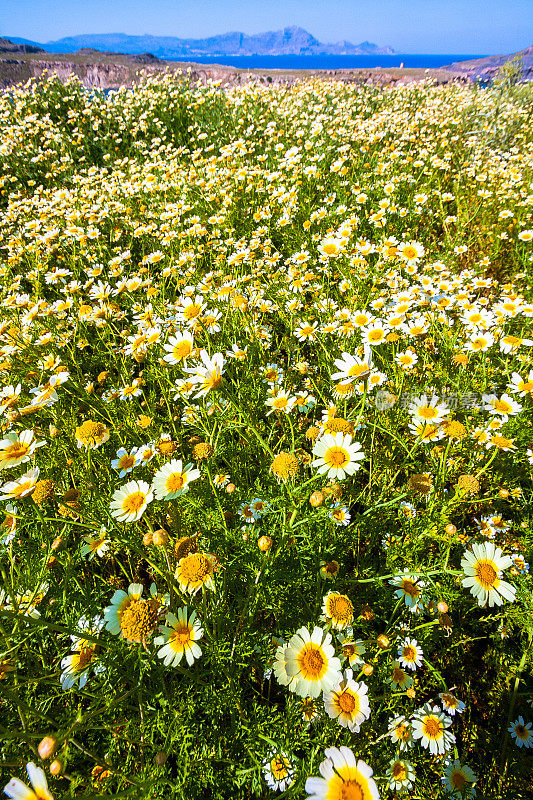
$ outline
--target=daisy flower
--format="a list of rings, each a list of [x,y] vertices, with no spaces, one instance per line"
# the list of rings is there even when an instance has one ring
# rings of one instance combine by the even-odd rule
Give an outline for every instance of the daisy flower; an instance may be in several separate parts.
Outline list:
[[[0,500],[9,499],[16,499],[24,497],[30,494],[34,490],[39,478],[39,468],[35,467],[14,481],[8,482],[0,486]]]
[[[450,408],[443,402],[439,402],[439,398],[434,395],[430,398],[424,394],[419,398],[415,398],[408,407],[408,412],[413,418],[414,423],[418,421],[425,423],[435,424],[443,420],[449,414]]]
[[[359,442],[352,442],[352,437],[348,434],[344,435],[341,431],[333,435],[325,433],[315,445],[312,452],[317,457],[312,463],[312,467],[318,467],[318,474],[326,474],[328,478],[342,480],[348,475],[352,475],[361,467],[357,462],[365,458]]]
[[[340,630],[346,629],[352,622],[354,617],[354,608],[352,602],[347,596],[334,591],[330,591],[324,596],[322,610],[323,620],[331,624],[333,628]]]
[[[431,424],[419,419],[416,419],[408,425],[410,431],[415,438],[420,439],[421,442],[433,442],[441,440],[445,436],[445,432],[440,424]]]
[[[163,348],[166,354],[163,356],[163,360],[167,363],[174,365],[186,360],[192,353],[194,345],[194,340],[193,333],[189,331],[176,331],[174,335],[169,337],[168,341]]]
[[[326,759],[319,765],[319,770],[322,777],[310,777],[306,780],[305,789],[308,794],[307,800],[346,800],[353,798],[359,800],[379,800],[379,792],[376,784],[372,777],[373,771],[370,766],[360,759],[358,761],[353,752],[344,745],[339,748],[333,747],[325,749]]]
[[[404,599],[406,605],[412,613],[421,610],[424,604],[423,588],[425,587],[425,583],[419,580],[418,576],[405,575],[401,575],[389,581],[390,585],[397,587],[394,595],[399,599]]]
[[[328,691],[341,679],[340,666],[340,661],[334,654],[334,649],[331,643],[331,635],[318,626],[310,633],[306,627],[301,627],[290,640],[285,653],[287,676],[296,678],[295,686],[290,685],[291,690],[303,697],[318,697],[322,691]]]
[[[517,747],[522,748],[522,747],[529,748],[533,748],[533,738],[532,723],[530,722],[526,724],[523,717],[519,715],[518,719],[512,722],[508,730],[514,740]]]
[[[262,765],[264,778],[268,786],[272,789],[278,791],[284,791],[290,787],[294,781],[294,769],[287,754],[281,751],[276,752],[270,751],[267,756]]]
[[[204,586],[209,589],[214,590],[214,584],[213,577],[217,561],[214,555],[207,553],[197,552],[199,553],[192,553],[180,559],[177,566],[175,576],[182,591],[191,594],[195,594]]]
[[[422,666],[423,651],[415,639],[406,638],[398,647],[398,651],[399,661],[402,667],[414,670],[418,667]]]
[[[508,389],[513,392],[519,394],[519,396],[524,397],[528,395],[533,395],[533,370],[530,370],[526,379],[522,377],[516,372],[512,372],[511,381],[507,386]]]
[[[266,406],[270,409],[267,413],[267,417],[274,412],[279,413],[284,413],[289,414],[295,407],[297,398],[286,391],[279,390],[266,401]]]
[[[5,516],[3,520],[0,524],[0,542],[5,545],[7,545],[15,538],[18,521],[17,517],[18,511],[17,507],[10,504],[8,504],[4,511]]]
[[[395,358],[396,362],[400,365],[402,369],[407,371],[412,369],[416,364],[418,360],[418,357],[414,351],[408,348],[406,351],[398,353]]]
[[[358,666],[363,664],[363,660],[361,657],[366,651],[366,647],[363,641],[359,639],[355,640],[350,637],[339,634],[339,640],[341,647],[341,653],[340,657],[342,660],[347,659],[350,667],[356,665]]]
[[[129,452],[123,447],[122,447],[117,451],[116,458],[111,461],[111,467],[119,472],[119,477],[122,478],[136,467],[140,461],[138,453],[135,449]]]
[[[338,370],[337,372],[331,374],[331,381],[352,382],[356,380],[363,380],[368,377],[371,366],[370,361],[370,357],[362,359],[343,351],[342,358],[335,359],[334,363]]]
[[[186,606],[179,609],[177,616],[169,612],[165,618],[166,625],[158,627],[161,635],[154,639],[154,646],[161,646],[157,653],[158,657],[162,659],[165,666],[178,666],[184,655],[189,667],[202,655],[202,651],[196,642],[203,637],[203,630],[197,620],[195,610],[188,616],[188,610]]]
[[[353,673],[351,669],[345,669],[344,678],[337,683],[329,692],[325,692],[323,697],[325,710],[329,717],[336,720],[342,726],[356,733],[360,731],[360,725],[370,717],[370,707],[367,695],[368,687],[364,682],[358,683],[353,680]]]
[[[377,318],[368,325],[363,328],[361,332],[361,339],[363,343],[372,346],[377,346],[383,343],[386,339],[389,328],[387,324],[381,319]]]
[[[483,352],[488,350],[494,343],[494,336],[488,332],[481,332],[477,331],[472,334],[472,338],[465,344],[465,350],[472,352]]]
[[[411,722],[407,720],[404,716],[399,716],[389,720],[388,730],[388,734],[394,744],[398,746],[400,751],[408,749],[412,747],[414,743]]]
[[[398,245],[398,255],[403,259],[405,263],[414,263],[424,256],[424,246],[417,242],[403,242]]]
[[[31,761],[26,767],[27,772],[32,788],[30,788],[18,778],[12,778],[4,788],[4,793],[13,800],[54,800],[53,795],[49,792],[46,778],[43,770],[39,768]]]
[[[143,586],[139,584],[130,584],[127,593],[122,590],[117,590],[111,598],[111,605],[104,610],[105,629],[114,634],[133,642],[144,642],[148,639],[156,628],[161,607],[159,602],[152,596],[148,598],[142,598]],[[152,586],[152,594],[155,594],[155,586]]]
[[[200,471],[194,468],[192,462],[183,467],[182,459],[170,461],[162,467],[155,473],[152,484],[152,489],[157,500],[172,500],[182,495],[188,491],[190,483],[200,477]]]
[[[62,689],[66,691],[78,684],[79,689],[83,688],[87,681],[91,667],[96,675],[106,668],[101,664],[95,663],[96,650],[97,646],[95,642],[72,635],[71,637],[72,642],[71,653],[60,661],[62,672],[60,680]],[[78,623],[78,629],[85,630],[94,636],[103,628],[104,620],[100,617],[96,617],[90,621],[85,618],[81,618]]]
[[[485,394],[481,397],[484,403],[484,409],[490,413],[507,417],[509,415],[516,415],[522,410],[523,406],[518,403],[507,394],[503,394],[500,398],[494,394],[489,395]]]
[[[0,441],[0,470],[14,467],[20,464],[27,462],[34,453],[36,448],[45,445],[45,441],[36,442],[34,438],[34,432],[31,430],[25,430],[20,433],[14,432],[10,432],[5,435],[5,438]]]
[[[110,514],[119,521],[129,523],[139,520],[142,516],[148,505],[153,499],[153,493],[149,484],[144,481],[131,481],[118,489],[114,492],[110,506]]]
[[[460,565],[466,576],[462,581],[462,585],[469,588],[481,607],[498,605],[502,605],[504,601],[514,602],[516,590],[511,584],[501,580],[504,569],[512,566],[512,559],[508,556],[503,556],[501,548],[496,548],[493,542],[488,541],[480,544],[472,543],[472,551],[465,552]]]
[[[437,706],[431,707],[431,704],[427,703],[414,714],[412,724],[413,738],[420,741],[421,746],[429,750],[432,755],[442,755],[452,746],[455,741],[455,737],[447,728],[451,725],[452,721],[450,717],[446,716]]]
[[[95,422],[91,420],[86,420],[83,424],[77,427],[75,431],[75,436],[78,448],[92,449],[96,449],[109,440],[110,433],[108,428],[102,422]]]
[[[415,777],[415,771],[412,765],[409,761],[400,759],[392,759],[389,763],[389,767],[385,773],[388,779],[390,789],[396,791],[404,791],[413,788]]]
[[[413,678],[410,677],[400,665],[400,661],[394,661],[392,664],[392,673],[390,677],[386,679],[386,682],[390,684],[394,689],[399,689],[403,691],[409,689],[413,684]]]
[[[200,350],[200,359],[201,363],[193,367],[183,370],[190,375],[198,390],[195,396],[197,398],[205,397],[210,391],[220,389],[223,383],[223,377],[225,360],[222,353],[216,353],[211,358],[206,350]]]
[[[533,340],[523,339],[519,337],[511,335],[507,335],[499,339],[500,350],[505,354],[514,353],[522,346],[530,347],[533,346]]]
[[[465,708],[465,703],[460,700],[453,695],[449,692],[438,693],[441,701],[442,705],[444,711],[453,716],[457,713],[462,714]]]
[[[457,798],[466,798],[473,797],[475,793],[474,785],[478,779],[469,766],[463,765],[457,759],[447,765],[442,779],[444,788],[447,792]]]
[[[83,539],[85,543],[81,549],[81,555],[89,555],[89,561],[96,555],[102,558],[109,549],[110,541],[107,537],[107,529],[102,525],[98,535],[94,536],[90,534],[84,536]]]
[[[340,526],[347,526],[349,523],[351,518],[348,507],[343,506],[339,503],[335,503],[331,508],[329,512],[330,518],[334,521],[335,525]]]

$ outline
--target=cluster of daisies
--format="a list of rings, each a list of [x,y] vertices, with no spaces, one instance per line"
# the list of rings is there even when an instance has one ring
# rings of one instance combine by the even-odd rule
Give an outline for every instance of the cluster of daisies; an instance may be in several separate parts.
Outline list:
[[[167,76],[105,97],[87,95],[75,81],[18,88],[0,99],[3,140],[0,146],[0,472],[4,519],[0,521],[1,615],[12,643],[0,655],[0,677],[34,687],[35,669],[63,689],[65,731],[80,702],[88,707],[132,652],[148,662],[153,674],[174,680],[192,708],[221,690],[221,664],[232,677],[227,696],[250,688],[247,655],[255,646],[271,690],[280,692],[324,758],[309,778],[294,753],[309,752],[282,738],[286,713],[268,699],[273,728],[268,751],[261,754],[263,779],[274,791],[306,791],[311,800],[375,800],[383,793],[427,792],[427,764],[454,798],[473,796],[478,780],[465,755],[460,716],[469,700],[464,686],[436,692],[437,666],[446,659],[450,673],[471,625],[501,638],[503,685],[530,593],[527,523],[522,517],[533,458],[530,424],[533,393],[533,307],[527,286],[533,240],[531,166],[526,117],[514,101],[462,87],[409,87],[382,93],[312,80],[287,90],[250,85],[229,90],[180,84]],[[533,747],[525,668],[507,730],[512,759]],[[17,800],[52,797],[43,771],[32,762],[26,767],[33,790],[14,777],[4,791]],[[189,746],[200,761],[222,748],[233,770],[233,742],[223,739],[212,712],[213,726]],[[361,578],[380,600],[360,612],[366,628],[356,628]],[[162,724],[182,735],[174,709],[157,708]],[[488,119],[507,134],[487,148]],[[44,642],[39,663],[30,645],[36,625]],[[177,145],[178,107],[191,124]],[[105,717],[118,748],[123,734]],[[286,600],[296,592],[302,597],[301,609]],[[57,609],[68,608],[68,625]]]

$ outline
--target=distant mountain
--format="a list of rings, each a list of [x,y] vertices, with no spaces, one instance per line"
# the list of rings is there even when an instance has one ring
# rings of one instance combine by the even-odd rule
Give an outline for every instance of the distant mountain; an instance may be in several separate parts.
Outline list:
[[[176,37],[144,35],[140,36],[132,36],[120,33],[100,34],[90,34],[68,37],[42,44],[14,37],[9,37],[12,42],[40,47],[51,53],[70,53],[86,48],[130,54],[151,53],[163,59],[171,59],[203,57],[266,55],[328,55],[395,54],[391,47],[382,47],[366,41],[356,45],[346,41],[328,44],[322,43],[308,32],[296,25],[282,30],[250,35],[239,32],[231,32],[203,39],[181,39]]]

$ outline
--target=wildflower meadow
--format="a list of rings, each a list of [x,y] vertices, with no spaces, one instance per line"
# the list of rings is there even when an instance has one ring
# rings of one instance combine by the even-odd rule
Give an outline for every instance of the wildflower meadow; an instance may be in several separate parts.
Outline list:
[[[285,86],[194,84],[184,75],[144,79],[133,91],[89,92],[75,78],[63,83],[53,76],[12,88],[0,95],[0,574],[0,710],[1,790],[14,799],[115,798],[375,800],[379,798],[525,800],[533,789],[533,586],[531,581],[533,441],[533,92],[526,86],[435,86],[430,80],[388,90],[313,79]]]

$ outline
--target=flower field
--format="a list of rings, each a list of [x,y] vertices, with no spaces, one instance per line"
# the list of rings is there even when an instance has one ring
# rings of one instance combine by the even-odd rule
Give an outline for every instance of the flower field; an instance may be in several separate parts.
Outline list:
[[[311,798],[315,800],[374,800],[379,797],[525,799],[533,789],[533,589],[528,563],[532,556],[533,398],[533,93],[525,87],[414,84],[387,90],[311,80],[288,87],[192,85],[186,77],[146,79],[135,90],[89,94],[78,82],[50,79],[18,87],[0,96],[0,502],[0,743],[4,792],[10,798]]]

